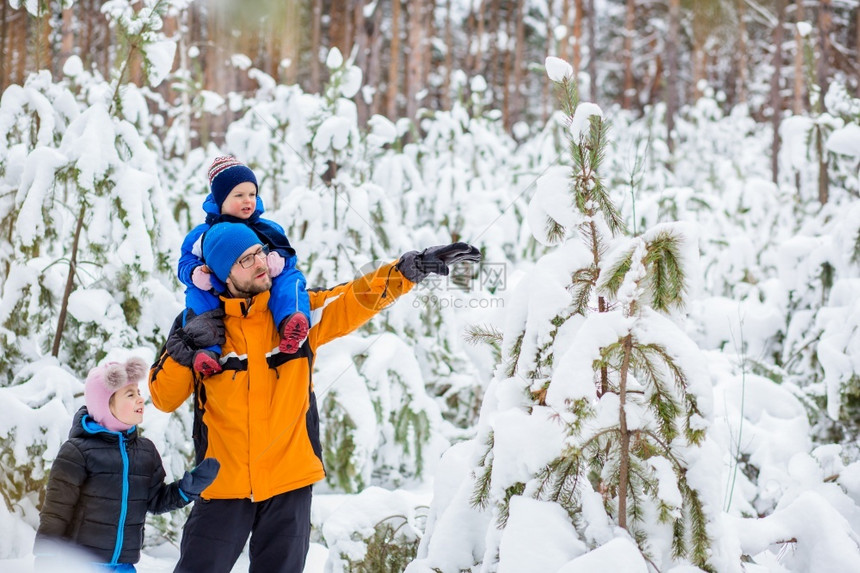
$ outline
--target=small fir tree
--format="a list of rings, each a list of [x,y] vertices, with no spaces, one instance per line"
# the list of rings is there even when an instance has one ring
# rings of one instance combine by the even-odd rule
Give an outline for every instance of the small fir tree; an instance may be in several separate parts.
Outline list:
[[[475,471],[472,505],[495,516],[495,525],[504,530],[513,518],[511,502],[524,496],[562,506],[580,537],[592,549],[607,542],[610,538],[594,534],[601,519],[626,529],[644,559],[659,569],[669,562],[688,562],[710,570],[708,518],[700,492],[688,474],[688,459],[703,441],[708,423],[708,379],[695,363],[696,349],[678,325],[698,247],[688,227],[676,224],[659,225],[634,238],[627,235],[622,217],[598,174],[607,144],[608,126],[596,105],[580,102],[568,65],[551,58],[546,66],[559,92],[571,166],[551,168],[539,179],[528,217],[536,238],[547,247],[556,247],[537,263],[531,276],[514,295],[514,304],[528,307],[509,317],[502,344],[503,356],[495,380],[496,413],[486,406],[478,438],[486,443]],[[503,557],[504,538],[489,543],[484,552],[484,567]],[[522,439],[536,450],[514,461],[512,451]],[[603,510],[595,512],[594,499],[601,499]],[[660,545],[671,538],[671,547]]]

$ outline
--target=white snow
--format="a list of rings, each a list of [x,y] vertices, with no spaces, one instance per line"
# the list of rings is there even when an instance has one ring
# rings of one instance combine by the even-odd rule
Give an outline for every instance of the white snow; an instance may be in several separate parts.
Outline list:
[[[598,106],[590,102],[581,102],[575,109],[573,118],[571,120],[569,128],[574,140],[577,141],[589,131],[590,127],[590,117],[603,118],[603,110]]]
[[[68,76],[73,77],[77,76],[83,72],[83,64],[80,58],[76,55],[70,55],[67,59],[63,65],[62,71],[64,75]]]
[[[333,47],[329,52],[326,61],[326,65],[330,70],[334,70],[339,68],[343,65],[344,61],[343,56],[341,52],[337,47]]]
[[[562,565],[585,553],[587,549],[570,522],[569,516],[557,504],[516,496],[511,501],[509,519],[502,535],[499,551],[500,560],[499,573],[522,573],[528,571],[558,571]]]
[[[853,157],[860,157],[860,125],[854,124],[848,124],[836,130],[828,136],[826,143],[827,149],[832,152]]]
[[[550,80],[556,82],[560,82],[573,77],[573,67],[565,61],[556,57],[550,56],[545,59],[545,67]]]
[[[149,64],[148,77],[151,87],[157,87],[165,80],[172,70],[174,60],[177,47],[176,42],[172,40],[161,40],[147,47],[146,56]]]
[[[681,434],[671,446],[702,502],[711,541],[709,560],[719,572],[860,571],[860,467],[855,439],[831,444],[830,423],[848,425],[860,364],[860,270],[855,252],[860,225],[857,201],[860,102],[835,81],[819,114],[787,117],[781,124],[780,179],[771,182],[769,125],[755,123],[755,103],[726,110],[725,97],[712,87],[678,114],[674,155],[654,129],[666,108],[659,102],[639,117],[584,101],[569,118],[557,111],[545,125],[518,123],[506,134],[486,79],[452,70],[452,86],[471,89],[471,100],[421,119],[373,117],[361,126],[355,96],[374,93],[350,59],[334,48],[325,60],[334,82],[324,97],[280,84],[243,55],[230,56],[230,69],[252,86],[247,93],[195,92],[170,123],[150,111],[155,93],[129,84],[122,89],[123,118],[111,116],[112,86],[72,55],[57,82],[44,70],[5,90],[0,101],[0,218],[5,230],[0,242],[0,335],[0,450],[5,480],[41,480],[67,435],[72,416],[83,401],[82,375],[95,363],[132,354],[152,361],[183,301],[172,267],[183,232],[202,221],[208,163],[219,153],[234,153],[256,169],[268,216],[285,226],[311,287],[338,284],[412,249],[461,240],[476,243],[486,257],[458,279],[432,276],[366,326],[319,349],[313,373],[326,446],[338,445],[338,431],[350,426],[345,488],[333,480],[315,485],[308,573],[343,571],[366,553],[366,537],[386,523],[419,549],[407,573],[651,571],[635,543],[618,523],[601,471],[580,483],[575,520],[557,503],[538,498],[536,473],[595,434],[616,429],[622,400],[614,391],[597,396],[595,364],[607,347],[631,335],[636,342],[662,348],[685,375],[683,388],[659,365],[671,395],[694,399],[699,412],[688,423],[707,434],[701,445],[690,445]],[[632,233],[599,245],[600,273],[632,252],[632,265],[614,298],[605,290],[601,273],[584,315],[572,315],[577,273],[592,266],[596,254],[582,241],[585,222],[607,231],[601,217],[587,218],[575,206],[567,142],[586,136],[591,116],[614,121],[601,174]],[[648,307],[646,248],[662,232],[679,239],[679,261],[686,273],[685,306],[664,315]],[[40,492],[29,490],[10,505],[0,503],[0,570],[31,571]],[[190,409],[164,414],[148,405],[143,430],[159,446],[171,479],[184,472],[192,446]],[[671,556],[671,524],[657,523],[654,503],[643,509],[651,555],[661,572],[692,573],[700,570]],[[675,517],[683,504],[674,458],[655,452],[642,468],[657,481],[653,496]],[[71,246],[81,204],[85,206],[78,261],[59,358],[49,355],[68,272]],[[628,371],[627,429],[653,429],[656,420],[644,405],[655,391]],[[199,114],[219,114],[234,111],[221,146],[194,147],[191,133]],[[152,85],[169,78],[176,44],[160,37],[146,49]],[[812,136],[819,127],[826,135],[832,193],[826,206],[818,203],[818,162]],[[172,571],[178,548],[147,541],[139,572]],[[463,332],[477,324],[501,333],[501,359],[489,345],[463,346]],[[574,80],[572,66],[551,56],[544,62],[549,81]],[[594,413],[576,434],[570,405],[576,401]],[[319,183],[329,158],[340,165],[335,187]],[[478,483],[491,464],[489,491],[476,503]],[[127,17],[128,1],[108,6],[115,18]],[[644,163],[635,186],[628,183],[638,154]],[[183,517],[174,513],[168,528],[178,533]],[[797,31],[808,37],[813,27],[801,21]],[[248,570],[247,552],[233,570]],[[498,526],[508,500],[507,526]]]

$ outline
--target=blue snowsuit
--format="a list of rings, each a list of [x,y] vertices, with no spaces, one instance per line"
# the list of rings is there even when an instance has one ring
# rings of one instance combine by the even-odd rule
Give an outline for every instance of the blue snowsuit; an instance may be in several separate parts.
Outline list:
[[[219,207],[210,193],[204,201],[203,208],[206,213],[206,222],[191,230],[184,240],[181,249],[181,255],[178,266],[178,278],[185,286],[186,307],[196,315],[219,307],[221,301],[216,293],[226,291],[226,286],[213,274],[209,275],[213,285],[213,291],[204,291],[193,285],[192,276],[194,269],[204,263],[201,246],[203,234],[212,226],[221,222],[244,223],[252,229],[265,246],[284,257],[285,265],[281,274],[273,278],[269,306],[277,329],[284,319],[296,312],[302,312],[310,322],[310,305],[304,276],[296,267],[297,258],[295,251],[291,246],[282,227],[273,221],[261,218],[264,208],[261,198],[257,195],[255,212],[247,220],[222,214]],[[220,355],[221,349],[216,346],[207,348]]]

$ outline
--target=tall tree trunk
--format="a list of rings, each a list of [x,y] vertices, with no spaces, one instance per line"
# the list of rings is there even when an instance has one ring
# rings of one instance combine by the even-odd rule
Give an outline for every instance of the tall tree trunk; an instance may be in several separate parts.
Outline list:
[[[321,86],[321,64],[320,60],[322,8],[323,0],[313,0],[311,23],[310,76],[310,81],[309,88],[312,93],[319,93]]]
[[[206,35],[205,42],[203,43],[205,52],[203,57],[204,65],[204,75],[203,79],[204,89],[222,93],[221,76],[220,71],[222,67],[220,49],[220,44],[217,40],[223,34],[219,24],[218,9],[210,4],[207,8]],[[215,129],[216,120],[209,114],[202,114],[200,121],[200,128],[198,132],[200,136],[200,144],[205,147],[212,139]]]
[[[129,46],[129,51],[127,55],[128,60],[128,81],[138,86],[142,86],[144,83],[143,60],[141,52],[139,48],[136,44]],[[142,10],[142,2],[138,0],[131,5],[136,15]]]
[[[421,79],[424,75],[423,68],[423,56],[422,49],[424,44],[423,31],[425,0],[413,0],[410,4],[410,10],[407,17],[408,23],[408,31],[407,35],[408,45],[406,80],[406,116],[411,119],[415,119],[419,108],[418,94],[421,90]]]
[[[546,52],[545,56],[549,56],[553,54],[553,34],[554,24],[553,20],[554,8],[554,0],[547,0],[548,10],[548,16],[546,22]],[[541,115],[543,124],[548,120],[550,111],[552,108],[552,103],[550,99],[549,82],[545,79],[541,82],[541,100],[542,113]]]
[[[436,34],[434,13],[435,15],[436,0],[424,0],[424,21],[422,43],[421,51],[423,55],[423,60],[421,82],[422,89],[427,89],[430,84],[429,79],[432,68],[432,57],[433,53],[432,46],[432,41]]]
[[[444,63],[445,68],[443,77],[442,96],[441,102],[443,109],[448,110],[452,109],[451,86],[451,79],[453,68],[453,39],[451,15],[451,10],[452,0],[446,0],[445,31],[445,43],[446,49]]]
[[[662,55],[658,53],[657,40],[655,37],[651,42],[652,53],[656,53],[654,69],[647,100],[649,105],[654,105],[658,100],[662,86],[664,74],[664,59]]]
[[[8,6],[8,2],[2,2],[2,7],[0,7],[0,37],[0,93],[4,92],[9,83],[7,72],[11,53],[11,43],[9,40],[7,20],[10,10]]]
[[[793,111],[795,115],[801,115],[804,111],[805,107],[804,102],[804,88],[805,84],[804,61],[805,40],[801,35],[796,24],[794,30],[795,50],[793,63],[794,67]],[[802,0],[798,0],[795,4],[795,22],[798,23],[805,21],[805,11]]]
[[[79,17],[83,30],[81,34],[80,47],[81,58],[85,68],[90,68],[95,63],[92,58],[93,49],[94,27],[93,16],[90,9],[90,4],[92,0],[82,0],[80,3]]]
[[[50,5],[46,2],[39,2],[37,22],[37,38],[35,54],[35,69],[46,69],[54,69],[52,54],[53,52],[50,40],[51,32],[51,18],[52,14]]]
[[[710,16],[707,11],[707,7],[694,3],[693,12],[693,44],[692,63],[693,67],[692,84],[693,101],[698,100],[702,95],[701,82],[705,79],[706,57],[705,48],[712,23],[709,20]]]
[[[66,319],[69,299],[73,289],[76,271],[79,240],[86,211],[86,204],[82,201],[74,235],[66,284],[61,304],[58,320],[57,328],[53,342],[51,355],[54,357],[58,356],[61,341]]]
[[[780,146],[779,130],[782,111],[782,99],[780,93],[782,62],[782,46],[784,35],[786,0],[776,0],[777,18],[778,22],[774,32],[773,74],[771,80],[771,96],[773,138],[772,143],[771,156],[772,179],[774,183],[778,183],[779,167],[778,157]]]
[[[177,48],[171,68],[171,70],[175,70],[179,66],[181,55],[179,46],[182,45],[181,33],[179,35],[179,13],[174,13],[170,12],[164,16],[163,23],[163,32],[166,38],[174,39],[177,43]],[[163,89],[167,101],[172,103],[176,94],[172,87],[172,82],[167,82],[163,83],[159,88]]]
[[[26,74],[27,56],[28,52],[27,48],[30,31],[30,27],[28,23],[29,18],[25,10],[19,9],[16,12],[15,24],[12,28],[17,30],[14,52],[16,56],[15,60],[15,70],[13,83],[23,84]]]
[[[478,74],[483,72],[483,41],[485,33],[485,5],[488,0],[478,0],[478,13],[476,17],[477,27],[477,31],[472,41],[475,42],[475,49],[473,50],[474,58],[470,76]]]
[[[110,78],[113,67],[113,51],[102,47],[112,45],[113,38],[109,23],[107,21],[100,12],[100,2],[97,0],[93,0],[93,17],[98,28],[99,35],[94,44],[97,53],[101,55],[99,64],[103,77]]]
[[[388,75],[387,96],[387,117],[393,121],[397,119],[398,113],[397,97],[399,88],[399,69],[401,46],[400,34],[401,14],[401,0],[392,0],[392,25],[390,54]]]
[[[337,47],[345,57],[349,57],[349,46],[348,41],[349,27],[348,6],[349,0],[331,0],[331,4],[329,14],[330,18],[329,25],[329,38],[331,47]]]
[[[816,140],[816,147],[819,163],[818,181],[819,201],[821,205],[827,204],[829,197],[828,152],[824,145],[824,138],[820,126],[816,126],[815,130]]]
[[[629,481],[630,457],[630,433],[627,425],[626,412],[627,381],[632,351],[632,335],[628,334],[625,338],[623,344],[624,355],[620,369],[619,392],[619,413],[620,435],[618,503],[618,525],[627,530],[627,490]]]
[[[366,22],[366,32],[368,36],[367,51],[367,69],[365,79],[365,84],[375,88],[381,85],[381,64],[382,44],[383,36],[381,32],[382,14],[382,10],[378,2],[376,2],[372,13]],[[372,93],[372,99],[368,111],[370,115],[381,113],[380,105],[382,100],[382,94],[375,89]]]
[[[188,60],[188,41],[193,38],[194,25],[196,21],[193,17],[195,12],[192,8],[181,12],[179,17],[183,23],[183,28],[192,31],[191,38],[186,38],[186,34],[177,34],[177,44],[178,68],[185,77],[192,77]],[[192,141],[192,134],[191,123],[192,119],[191,100],[189,90],[183,89],[179,93],[179,116],[175,119],[180,121],[184,131],[184,139],[182,147],[182,158],[187,161],[188,155],[195,142]],[[176,30],[181,29],[177,24]],[[169,93],[173,90],[168,87]]]
[[[522,92],[524,84],[525,38],[525,20],[524,16],[525,8],[525,0],[517,0],[516,5],[515,21],[516,27],[516,42],[514,46],[515,53],[514,58],[514,69],[512,98],[513,109],[517,111],[521,119],[524,109]]]
[[[63,66],[68,59],[73,54],[74,46],[74,36],[73,23],[74,15],[72,6],[62,8],[61,41],[61,48],[59,60],[58,72],[62,73]]]
[[[286,15],[280,10],[284,9],[280,7],[271,12],[265,20],[259,24],[259,33],[249,33],[243,26],[242,37],[249,36],[255,38],[259,35],[263,38],[262,44],[264,48],[258,63],[254,56],[255,51],[246,51],[242,48],[242,53],[248,55],[256,65],[276,81],[280,81],[280,63],[284,42],[283,36],[286,32]],[[247,42],[253,41],[249,37]]]
[[[490,16],[489,29],[489,33],[490,39],[489,43],[490,49],[489,58],[485,68],[484,76],[489,86],[489,89],[495,91],[501,83],[498,78],[504,66],[504,60],[501,54],[505,48],[501,41],[501,35],[499,32],[501,26],[499,23],[501,13],[500,4],[500,0],[491,0],[489,16]]]
[[[282,46],[281,57],[290,63],[283,72],[283,79],[286,84],[296,84],[299,79],[299,73],[301,65],[300,58],[300,49],[302,37],[302,4],[297,0],[291,0],[285,3],[285,23],[286,33]]]
[[[598,101],[597,76],[596,24],[595,0],[588,0],[588,28],[589,40],[588,44],[589,50],[589,59],[587,67],[589,76],[589,83],[590,89],[589,94],[591,101]]]
[[[680,23],[680,0],[669,0],[669,32],[666,47],[666,65],[667,69],[666,100],[667,144],[670,154],[674,154],[674,138],[675,116],[679,107],[678,96],[678,47]]]
[[[574,5],[573,42],[573,53],[572,64],[574,71],[574,78],[577,79],[581,70],[582,58],[582,38],[584,11],[583,0],[574,0]]]
[[[368,29],[368,23],[364,14],[365,5],[364,0],[357,0],[353,6],[353,24],[355,39],[356,56],[354,64],[361,70],[365,81],[365,85],[373,85],[366,82],[368,75],[369,46],[371,41],[372,29]],[[360,90],[355,98],[357,114],[357,118],[359,125],[364,125],[369,118],[370,108],[370,104],[365,101],[362,91]],[[373,7],[375,11],[378,4],[374,2]]]
[[[570,41],[570,25],[571,21],[570,6],[570,0],[562,0],[561,23],[565,30],[563,37],[559,40],[558,51],[558,57],[563,60],[570,61],[569,55]]]
[[[504,42],[503,46],[499,41],[500,46],[499,49],[503,52],[502,67],[502,76],[500,84],[503,101],[502,102],[502,124],[506,130],[509,130],[512,123],[510,114],[513,85],[513,48],[512,43],[514,35],[513,10],[507,10],[504,23],[505,27]]]
[[[626,0],[626,9],[624,39],[624,51],[623,55],[624,65],[623,109],[631,110],[634,94],[633,67],[633,37],[635,33],[635,20],[636,0]]]
[[[748,60],[748,35],[746,21],[746,0],[735,0],[738,22],[738,76],[736,82],[736,90],[738,102],[743,104],[747,102],[748,72],[749,63]]]
[[[823,98],[826,94],[829,87],[829,64],[831,48],[831,44],[830,37],[832,25],[832,0],[820,0],[819,5],[818,31],[819,33],[819,56],[817,70],[817,82],[820,89],[820,97]]]

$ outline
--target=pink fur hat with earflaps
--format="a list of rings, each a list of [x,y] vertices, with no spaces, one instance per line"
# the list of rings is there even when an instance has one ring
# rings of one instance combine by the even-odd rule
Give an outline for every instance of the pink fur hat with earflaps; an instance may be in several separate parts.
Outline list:
[[[123,432],[133,427],[122,422],[115,417],[110,410],[109,403],[111,397],[115,392],[128,385],[137,384],[144,378],[148,369],[145,362],[141,358],[132,357],[124,363],[112,362],[91,369],[85,382],[85,400],[88,412],[94,421],[109,430]]]

